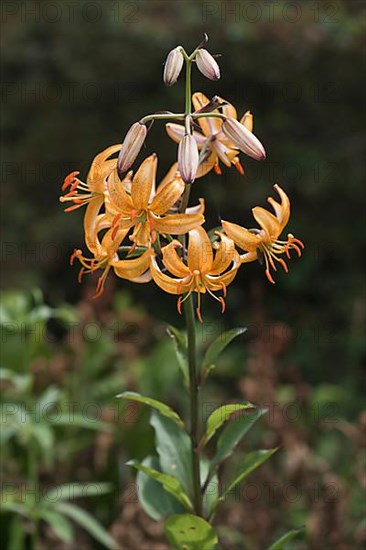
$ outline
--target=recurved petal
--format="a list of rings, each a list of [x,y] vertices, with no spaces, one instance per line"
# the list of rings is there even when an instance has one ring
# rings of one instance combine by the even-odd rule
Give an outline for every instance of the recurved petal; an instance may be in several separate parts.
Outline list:
[[[204,214],[205,208],[205,202],[203,198],[200,198],[199,200],[199,204],[194,206],[188,207],[185,212],[187,214]]]
[[[157,154],[152,154],[142,162],[132,181],[131,190],[131,196],[134,207],[138,210],[146,209],[150,198],[151,192],[155,185],[156,172],[157,168]]]
[[[223,233],[220,233],[220,242],[214,256],[212,267],[210,271],[210,275],[218,275],[226,271],[230,265],[234,260],[237,254],[235,247],[234,241]]]
[[[152,276],[150,271],[151,270],[147,271],[143,274],[140,276],[133,278],[129,279],[130,281],[135,283],[142,284],[150,282],[152,280]]]
[[[105,180],[105,191],[104,195],[106,211],[113,219],[118,214],[129,216],[134,207],[130,196],[126,191],[123,184],[124,183],[120,181],[116,167]]]
[[[253,216],[257,222],[265,232],[271,240],[277,239],[280,233],[281,229],[281,225],[277,218],[267,210],[259,206],[252,209]]]
[[[111,263],[117,276],[122,278],[129,279],[133,279],[139,277],[149,269],[150,265],[150,260],[153,253],[152,250],[149,249],[137,258],[131,259],[120,260],[112,262]]]
[[[84,224],[85,242],[90,252],[96,256],[100,253],[101,247],[98,236],[98,232],[109,225],[104,214],[99,214],[101,208],[103,203],[103,195],[97,197],[89,203],[86,209],[84,217]]]
[[[253,250],[255,251],[248,252],[239,256],[241,264],[242,263],[248,263],[257,260],[258,257],[257,250]]]
[[[166,174],[161,181],[159,186],[159,190],[163,189],[165,185],[166,185],[174,178],[178,175],[179,175],[178,168],[178,164],[176,161],[170,168]]]
[[[212,170],[212,169],[218,161],[218,157],[215,150],[211,149],[211,152],[210,152],[208,157],[204,161],[199,163],[196,175],[196,179],[202,177]]]
[[[219,290],[229,285],[234,279],[240,266],[239,259],[228,272],[220,276],[214,276],[208,273],[205,277],[205,281],[207,286],[210,290],[215,291]]]
[[[240,123],[244,125],[248,130],[252,132],[253,130],[253,116],[250,111],[246,111],[240,121]]]
[[[212,146],[220,160],[227,166],[230,167],[231,165],[232,160],[238,155],[238,151],[229,148],[223,143],[219,140],[215,140],[212,145]]]
[[[248,230],[234,223],[222,220],[222,226],[227,236],[231,238],[240,249],[247,251],[252,251],[256,249],[260,244],[262,239],[257,235],[252,233]]]
[[[222,113],[228,117],[232,118],[237,119],[237,111],[235,107],[230,103],[224,99],[218,96],[218,99],[222,101],[220,102],[227,103],[221,107],[221,109]]]
[[[179,143],[183,138],[186,132],[185,130],[185,126],[180,124],[172,123],[166,123],[166,130],[168,135],[174,142]],[[202,148],[206,141],[206,137],[198,132],[193,130],[193,135],[199,148]]]
[[[201,272],[201,274],[209,273],[211,271],[213,260],[213,254],[211,242],[205,230],[201,227],[197,227],[196,229],[189,231],[188,255],[188,265],[191,271],[197,270]]]
[[[288,196],[280,186],[276,184],[274,188],[280,196],[281,204],[271,197],[267,199],[272,206],[275,211],[278,220],[280,224],[280,234],[283,229],[287,224],[289,220],[290,214],[290,201]]]
[[[175,279],[161,272],[155,257],[152,257],[150,266],[152,278],[153,278],[155,282],[161,289],[170,294],[183,294],[189,290],[189,279],[185,278],[179,278]]]
[[[177,252],[177,248],[181,248],[182,246],[179,242],[175,240],[170,243],[162,249],[163,259],[164,265],[171,274],[177,277],[183,278],[189,276],[190,272],[189,268],[185,265],[180,257]]]
[[[208,136],[215,134],[220,131],[221,125],[222,124],[220,119],[215,117],[203,117],[198,119],[199,124],[201,127],[204,134]],[[197,92],[192,95],[192,100],[195,111],[199,110],[211,102],[209,100],[202,92]],[[211,112],[214,114],[218,114],[219,113],[218,109]]]
[[[90,188],[93,192],[102,193],[104,192],[104,180],[117,164],[117,159],[113,159],[107,160],[110,156],[116,153],[120,150],[121,144],[117,144],[109,147],[100,153],[94,158],[87,176],[87,182]]]
[[[176,176],[167,183],[161,188],[161,186],[159,187],[155,196],[153,200],[149,206],[150,211],[157,215],[161,215],[168,211],[178,200],[181,196],[184,190],[185,185],[180,176]]]
[[[163,233],[174,235],[180,235],[184,234],[193,229],[203,224],[205,220],[203,214],[171,214],[161,217],[153,217],[153,223],[155,228],[158,232]]]

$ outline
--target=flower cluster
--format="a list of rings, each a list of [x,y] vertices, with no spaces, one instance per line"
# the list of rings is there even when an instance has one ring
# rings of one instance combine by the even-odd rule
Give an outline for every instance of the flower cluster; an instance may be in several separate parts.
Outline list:
[[[64,211],[70,211],[85,206],[84,224],[85,242],[90,257],[77,248],[71,256],[71,264],[77,259],[80,264],[79,281],[84,274],[102,270],[97,284],[96,297],[102,293],[107,275],[112,269],[118,277],[137,283],[147,283],[152,280],[164,291],[178,296],[177,306],[180,313],[182,304],[193,292],[197,295],[196,313],[201,322],[201,294],[209,294],[219,302],[224,312],[227,287],[234,279],[241,265],[256,260],[264,263],[266,276],[270,283],[279,263],[287,273],[288,269],[284,256],[289,260],[292,249],[300,256],[304,244],[289,233],[285,239],[279,239],[290,218],[290,201],[283,188],[274,185],[280,201],[268,197],[273,213],[257,205],[252,211],[259,228],[248,229],[225,220],[214,232],[207,233],[203,227],[205,203],[203,197],[196,206],[189,206],[189,193],[195,179],[203,177],[213,169],[216,174],[221,174],[220,162],[229,168],[233,164],[242,175],[244,171],[239,159],[240,151],[257,160],[264,160],[266,155],[263,145],[253,133],[253,117],[247,110],[239,121],[236,109],[231,103],[217,96],[210,100],[201,92],[191,94],[189,77],[186,83],[186,112],[176,114],[168,112],[148,115],[132,125],[122,144],[112,145],[96,156],[93,161],[85,182],[78,178],[79,172],[73,172],[65,178],[62,189],[65,193],[59,200],[69,204]],[[146,138],[149,122],[154,120],[170,120],[166,124],[167,135],[178,144],[177,160],[156,187],[157,155],[152,154],[143,160],[136,171],[128,171],[135,161]],[[170,52],[165,65],[163,78],[166,85],[171,86],[177,81],[184,63],[189,67],[194,63],[205,76],[213,80],[221,77],[219,67],[213,56],[200,45],[189,57],[180,45]]]

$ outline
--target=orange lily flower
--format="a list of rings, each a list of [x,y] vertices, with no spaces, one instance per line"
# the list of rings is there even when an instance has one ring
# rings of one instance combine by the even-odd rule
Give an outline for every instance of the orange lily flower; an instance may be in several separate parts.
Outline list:
[[[198,318],[202,322],[200,307],[202,294],[208,293],[221,303],[223,313],[225,309],[226,288],[234,279],[240,264],[239,256],[235,249],[233,241],[224,234],[218,233],[221,241],[215,246],[216,250],[215,255],[209,238],[205,230],[201,226],[189,231],[189,237],[186,264],[176,250],[184,247],[179,241],[174,240],[162,249],[162,262],[167,271],[175,277],[168,275],[161,270],[155,256],[151,256],[151,273],[155,283],[167,293],[179,295],[177,307],[180,314],[182,304],[192,292],[198,293],[198,301],[196,310]],[[222,290],[223,296],[218,297],[213,293]]]
[[[128,174],[122,183],[115,168],[106,180],[105,193],[105,201],[106,215],[115,232],[122,230],[130,231],[133,227],[133,231],[129,238],[137,246],[148,246],[155,241],[158,233],[165,234],[181,235],[196,227],[204,222],[203,212],[204,206],[203,200],[199,207],[184,214],[176,213],[169,213],[177,201],[181,198],[185,185],[175,167],[171,168],[155,192],[155,182],[157,166],[157,156],[154,154],[143,161],[136,174],[132,177],[132,173]]]
[[[111,268],[112,268],[118,277],[129,280],[136,283],[143,283],[151,281],[151,275],[149,270],[150,264],[150,258],[153,253],[152,249],[148,249],[137,258],[120,260],[118,254],[118,249],[128,231],[126,230],[116,232],[111,227],[104,235],[100,242],[97,232],[101,229],[95,224],[89,235],[94,253],[94,258],[89,258],[85,257],[80,249],[76,249],[73,253],[70,259],[71,266],[77,258],[82,266],[79,272],[78,280],[81,282],[82,276],[87,273],[92,273],[99,269],[104,270],[98,280],[95,297],[99,297],[103,292],[106,279]],[[95,233],[92,237],[93,232]]]
[[[91,202],[95,201],[102,204],[104,199],[103,195],[104,191],[104,180],[110,173],[117,164],[117,159],[110,159],[111,156],[120,150],[122,145],[118,144],[109,147],[100,153],[94,158],[87,176],[86,184],[78,178],[79,172],[77,171],[71,172],[65,179],[62,187],[62,191],[69,190],[66,194],[60,197],[60,202],[66,202],[70,201],[74,204],[66,208],[66,212],[74,210]]]
[[[271,197],[267,199],[275,211],[275,215],[261,207],[256,207],[252,209],[253,216],[262,229],[249,230],[238,225],[227,221],[222,221],[222,226],[226,233],[235,243],[240,248],[247,252],[240,256],[241,263],[245,263],[264,258],[266,267],[265,271],[267,278],[271,283],[275,283],[270,272],[270,268],[277,272],[275,261],[279,262],[287,273],[288,267],[284,259],[278,256],[285,254],[290,260],[290,250],[294,249],[300,257],[304,246],[301,240],[295,238],[292,234],[288,234],[287,240],[280,240],[278,239],[289,220],[290,214],[290,202],[288,196],[278,184],[274,186],[281,199],[280,203]]]
[[[221,170],[219,164],[220,159],[228,168],[233,164],[241,174],[244,174],[244,170],[238,158],[239,152],[237,148],[225,135],[222,131],[222,119],[214,117],[205,117],[197,119],[203,134],[196,131],[192,132],[195,137],[199,150],[207,152],[204,156],[205,160],[200,165],[196,177],[201,177],[206,174],[213,168],[217,174],[221,174]],[[174,123],[166,123],[166,131],[173,141],[179,143],[183,137],[185,132],[185,126]],[[195,109],[198,111],[210,103],[209,99],[201,92],[197,92],[192,95],[192,101]],[[231,118],[237,119],[237,113],[235,107],[223,99],[218,97],[225,104],[220,107],[221,113]],[[248,110],[240,121],[248,130],[252,131],[253,127],[253,116]],[[216,108],[211,114],[218,114],[219,112]]]

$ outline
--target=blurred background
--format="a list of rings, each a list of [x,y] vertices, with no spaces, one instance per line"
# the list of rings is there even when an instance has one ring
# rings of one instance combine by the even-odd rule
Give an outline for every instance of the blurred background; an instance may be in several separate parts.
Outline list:
[[[363,1],[160,1],[76,0],[72,2],[21,0],[1,3],[2,39],[2,278],[1,324],[2,328],[3,448],[3,534],[5,547],[15,549],[32,547],[87,548],[109,546],[108,531],[123,549],[166,549],[161,526],[151,522],[138,506],[132,475],[124,464],[129,457],[140,458],[152,450],[152,434],[145,408],[123,409],[113,396],[127,388],[168,401],[173,406],[185,408],[172,340],[166,334],[166,323],[182,326],[174,299],[150,284],[136,286],[110,276],[103,298],[92,300],[97,277],[85,277],[82,285],[77,284],[77,267],[69,267],[69,256],[75,247],[83,247],[82,210],[65,214],[58,200],[65,175],[77,169],[84,180],[93,157],[109,145],[121,142],[129,126],[148,112],[182,109],[184,89],[183,78],[171,89],[162,84],[163,63],[168,51],[180,43],[190,53],[207,32],[209,52],[220,54],[221,81],[211,83],[194,70],[192,89],[229,99],[241,113],[253,111],[255,132],[264,144],[269,155],[263,164],[244,157],[245,176],[224,168],[221,177],[212,173],[194,185],[193,198],[206,197],[207,228],[215,226],[222,217],[251,227],[251,207],[265,204],[275,182],[289,193],[293,209],[289,229],[307,245],[302,259],[290,261],[290,274],[278,273],[275,286],[268,283],[260,266],[253,263],[242,269],[228,293],[226,316],[221,316],[214,301],[203,301],[204,324],[199,328],[202,350],[215,336],[232,327],[248,326],[248,333],[232,344],[212,374],[203,405],[246,399],[269,408],[269,414],[255,427],[240,452],[262,445],[282,445],[282,451],[250,478],[251,491],[244,485],[237,497],[227,501],[217,519],[223,549],[263,550],[286,529],[306,526],[306,533],[298,537],[290,548],[359,549],[366,543],[364,458],[365,404],[363,394],[365,307],[363,279],[364,211],[364,133],[365,5]],[[159,176],[163,176],[176,156],[176,145],[167,138],[162,124],[155,123],[140,159],[155,151],[159,156]],[[49,488],[73,482],[75,491],[57,509],[50,507]],[[70,403],[75,403],[75,418],[69,414]]]

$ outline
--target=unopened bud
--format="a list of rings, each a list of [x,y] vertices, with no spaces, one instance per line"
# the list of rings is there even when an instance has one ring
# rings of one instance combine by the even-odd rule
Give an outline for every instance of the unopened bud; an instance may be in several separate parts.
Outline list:
[[[119,173],[123,173],[127,171],[133,163],[137,156],[140,151],[146,137],[147,131],[147,127],[139,122],[135,122],[130,128],[126,135],[121,147],[117,163],[117,169]]]
[[[176,83],[182,69],[184,58],[181,50],[181,46],[179,46],[174,49],[170,51],[167,57],[164,68],[163,78],[165,85],[170,86]]]
[[[199,154],[197,144],[193,136],[187,133],[180,142],[178,149],[178,166],[180,174],[184,182],[188,184],[192,184],[195,179],[198,167],[199,161]]]
[[[213,56],[205,49],[199,49],[196,55],[196,63],[199,70],[204,76],[211,80],[216,80],[220,79],[220,70],[219,66]]]
[[[242,124],[235,119],[231,118],[226,118],[222,125],[222,129],[227,138],[229,138],[233,143],[236,146],[244,153],[256,160],[264,160],[266,157],[266,153],[264,147],[255,135]]]

